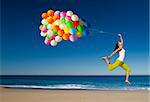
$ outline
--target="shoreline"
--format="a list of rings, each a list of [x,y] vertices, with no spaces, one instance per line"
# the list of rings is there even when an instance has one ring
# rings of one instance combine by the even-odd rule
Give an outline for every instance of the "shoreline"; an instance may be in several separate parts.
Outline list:
[[[104,102],[149,102],[150,92],[150,91],[146,90],[136,90],[132,91],[124,90],[123,91],[119,90],[105,90],[107,91],[101,90],[49,90],[31,89],[18,89],[6,88],[0,87],[0,91],[1,97],[0,97],[2,101],[3,102],[98,102],[101,100]]]

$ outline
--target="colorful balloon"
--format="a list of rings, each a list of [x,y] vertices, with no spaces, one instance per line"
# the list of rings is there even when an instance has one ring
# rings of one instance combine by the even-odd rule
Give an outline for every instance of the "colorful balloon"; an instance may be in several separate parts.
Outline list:
[[[78,19],[79,19],[77,15],[72,15],[71,17],[72,21],[78,21]]]
[[[69,38],[71,42],[74,42],[78,39],[76,35],[71,35]]]
[[[68,27],[64,28],[65,35],[66,34],[70,33],[69,32],[69,28]]]
[[[69,40],[70,34],[63,34],[63,36],[62,36],[64,40]]]
[[[58,15],[59,17],[60,11],[56,10],[58,11],[55,11],[54,15]]]
[[[53,22],[53,18],[51,17],[47,17],[46,20],[48,23],[52,24]]]
[[[67,11],[66,15],[68,16],[72,16],[73,14],[73,12],[71,11]]]
[[[47,29],[52,29],[52,25],[50,24],[48,24]]]
[[[39,28],[39,30],[42,30],[43,26],[44,25],[40,25]]]
[[[80,38],[82,37],[82,32],[77,32],[76,35],[79,39]]]
[[[50,39],[55,39],[55,35],[53,34],[48,35],[52,38]]]
[[[54,22],[55,21],[60,19],[59,15],[54,15],[53,18]]]
[[[44,19],[46,19],[48,17],[47,13],[42,13],[41,17]]]
[[[58,30],[58,34],[61,38],[63,36],[64,32],[64,30]]]
[[[52,30],[48,30],[47,33],[48,34],[52,34]]]
[[[44,42],[46,45],[49,45],[51,41],[47,39],[45,39]]]
[[[66,16],[66,12],[64,11],[63,10],[60,14],[61,17],[65,17]]]
[[[78,31],[81,32],[82,32],[84,28],[82,27],[84,26],[79,25],[77,28]]]
[[[83,36],[87,36],[87,31],[85,30],[83,30],[82,33]]]
[[[86,26],[87,28],[88,26],[88,25],[85,21],[78,17],[79,16],[75,14],[71,11],[70,10],[66,12],[64,11],[62,11],[62,12],[58,10],[56,11],[52,10],[48,10],[47,13],[45,12],[42,13],[41,16],[42,17],[41,24],[39,27],[40,32],[41,31],[40,35],[45,38],[44,43],[47,45],[56,46],[58,42],[61,42],[63,40],[70,40],[71,42],[75,42],[77,39],[82,37],[83,36],[87,36]]]
[[[64,24],[60,24],[59,28],[60,26],[60,29],[63,29],[67,26]]]
[[[62,37],[58,36],[56,36],[55,39],[56,42],[61,42],[62,41]]]
[[[49,23],[44,19],[43,18],[41,22],[43,25]]]
[[[43,37],[47,36],[46,35],[46,33],[42,32],[39,34]]]
[[[76,27],[80,24],[79,23],[78,21],[74,21],[73,23],[73,27],[76,28],[78,28]]]
[[[58,43],[54,40],[53,40],[50,42],[51,46],[56,46],[57,44]]]
[[[52,10],[48,10],[47,13],[48,16],[54,16],[54,11]]]
[[[45,39],[50,40],[51,40],[51,38],[49,34],[47,34]]]
[[[47,28],[43,27],[41,31],[44,33],[48,32],[47,31]]]
[[[67,21],[71,20],[71,16],[66,16],[65,19],[65,21]]]
[[[57,31],[56,30],[52,30],[52,33],[55,35],[57,35]]]
[[[73,26],[72,21],[70,19],[69,22],[68,20],[66,24],[68,28],[72,28]]]
[[[66,22],[65,17],[62,17],[61,19],[62,23],[65,23]]]
[[[55,23],[58,27],[61,22],[60,20],[56,20]]]
[[[70,30],[70,34],[76,34],[77,31],[76,28],[71,28]]]

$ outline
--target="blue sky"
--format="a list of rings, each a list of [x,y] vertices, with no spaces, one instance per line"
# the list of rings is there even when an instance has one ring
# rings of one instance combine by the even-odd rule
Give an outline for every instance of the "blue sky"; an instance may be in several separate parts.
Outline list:
[[[23,0],[2,0],[1,5],[1,25],[2,23],[1,32],[1,75],[66,75],[123,75],[126,73],[120,68],[115,69],[117,70],[112,71],[108,71],[106,65],[103,61],[99,63],[99,59],[103,56],[108,56],[113,50],[116,41],[118,40],[117,33],[128,32],[128,33],[123,35],[124,41],[124,47],[126,50],[126,57],[125,62],[130,66],[132,70],[131,74],[135,75],[148,74],[149,38],[149,13],[148,15],[149,6],[148,0],[29,0],[31,1]],[[38,26],[40,25],[41,17],[41,13],[49,9],[58,10],[71,10],[78,14],[80,17],[85,19],[90,25],[91,29],[97,29],[102,30],[108,32],[113,32],[117,34],[112,35],[106,34],[100,34],[96,32],[89,31],[89,36],[82,38],[74,43],[68,41],[64,41],[60,43],[56,47],[46,46],[43,42],[44,39],[40,36]],[[112,58],[111,62],[115,61],[116,56]]]

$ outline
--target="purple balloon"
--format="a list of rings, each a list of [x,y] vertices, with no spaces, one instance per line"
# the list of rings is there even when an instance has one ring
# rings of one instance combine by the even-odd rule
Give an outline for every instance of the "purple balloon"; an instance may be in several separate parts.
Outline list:
[[[71,42],[74,42],[78,39],[76,35],[71,35],[69,39],[70,39]]]
[[[59,15],[60,13],[60,11],[56,10],[58,11],[55,11],[54,15]]]

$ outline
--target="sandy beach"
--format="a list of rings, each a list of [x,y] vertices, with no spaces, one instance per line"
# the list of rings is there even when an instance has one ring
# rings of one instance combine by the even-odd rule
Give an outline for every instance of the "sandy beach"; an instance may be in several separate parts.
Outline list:
[[[102,91],[78,90],[36,90],[14,89],[4,88],[0,88],[0,92],[1,96],[0,98],[1,102],[149,102],[149,100],[150,92],[148,91]]]

